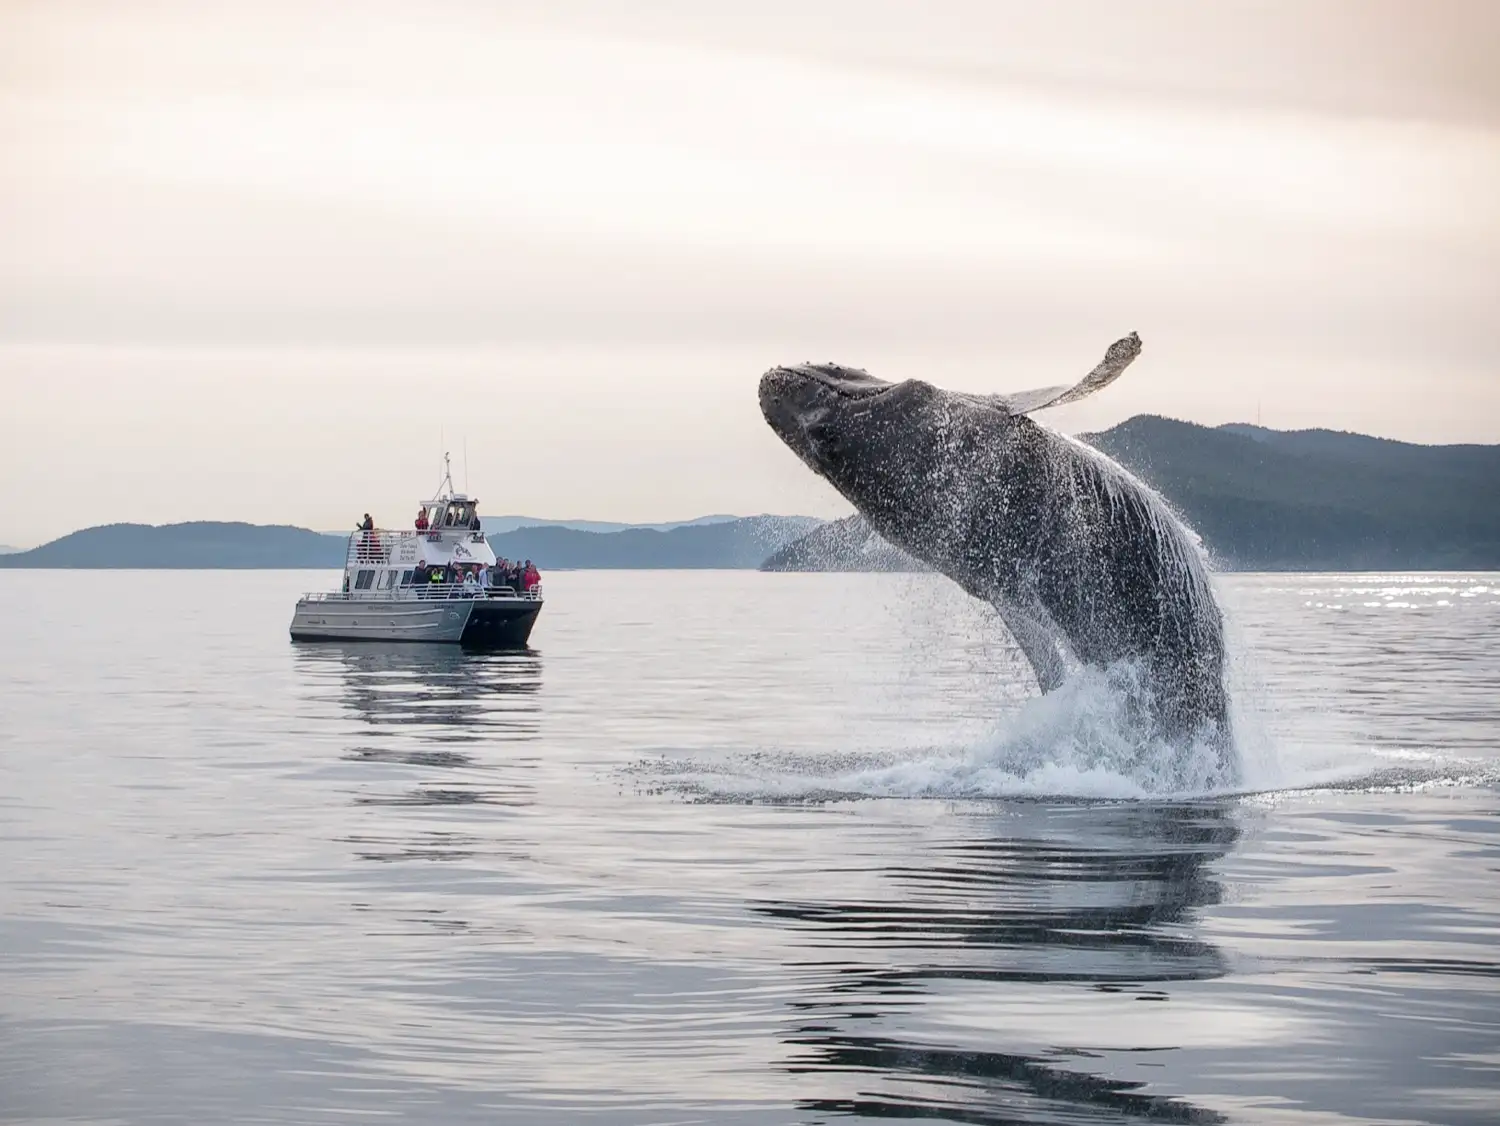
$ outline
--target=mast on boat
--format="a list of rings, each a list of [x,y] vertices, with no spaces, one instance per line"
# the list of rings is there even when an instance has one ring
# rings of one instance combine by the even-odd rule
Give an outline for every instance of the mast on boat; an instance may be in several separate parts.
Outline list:
[[[444,456],[444,476],[439,488],[439,493],[435,499],[448,499],[453,497],[456,491],[452,480],[450,454],[445,451]],[[444,485],[447,491],[443,492]]]

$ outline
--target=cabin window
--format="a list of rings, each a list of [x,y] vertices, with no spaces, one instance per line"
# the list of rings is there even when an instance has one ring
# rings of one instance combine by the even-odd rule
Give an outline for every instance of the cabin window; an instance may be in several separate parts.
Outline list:
[[[361,570],[357,573],[355,589],[362,590],[367,590],[371,587],[376,572],[373,569],[369,570]]]
[[[397,572],[390,570],[380,572],[377,589],[382,590],[386,590],[391,587],[396,576]]]
[[[411,585],[413,574],[413,570],[406,570],[402,572],[400,580],[400,586],[405,587]]]

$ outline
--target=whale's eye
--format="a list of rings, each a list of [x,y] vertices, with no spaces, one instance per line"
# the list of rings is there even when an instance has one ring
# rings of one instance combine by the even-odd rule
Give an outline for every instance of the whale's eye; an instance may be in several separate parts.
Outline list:
[[[838,430],[826,422],[816,422],[807,426],[805,432],[810,444],[819,457],[832,464],[842,458],[844,451],[844,442]]]
[[[810,441],[821,448],[837,448],[841,441],[835,428],[825,422],[816,422],[806,426],[806,433]]]

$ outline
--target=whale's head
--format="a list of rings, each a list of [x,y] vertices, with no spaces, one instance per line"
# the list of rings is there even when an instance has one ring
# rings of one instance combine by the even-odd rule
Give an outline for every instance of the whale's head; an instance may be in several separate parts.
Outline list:
[[[950,498],[962,495],[954,479],[975,448],[974,406],[972,401],[918,380],[889,383],[860,370],[827,363],[776,367],[762,375],[759,388],[760,407],[771,428],[808,466],[831,483],[884,534],[891,536],[899,526],[912,524],[914,514],[929,510],[935,492]]]
[[[883,413],[876,401],[891,392],[895,385],[879,380],[860,369],[847,368],[831,363],[777,367],[765,373],[760,382],[759,399],[766,420],[779,437],[813,469],[825,478],[836,472],[851,451],[850,443],[860,444],[861,424]]]

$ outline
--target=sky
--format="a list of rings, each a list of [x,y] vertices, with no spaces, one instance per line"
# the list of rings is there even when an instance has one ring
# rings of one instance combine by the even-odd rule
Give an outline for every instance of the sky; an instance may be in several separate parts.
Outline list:
[[[824,359],[970,391],[1013,391],[1078,379],[1119,335],[1139,331],[1144,355],[1112,388],[1044,420],[1075,433],[1148,412],[1201,422],[1349,429],[1419,442],[1500,442],[1500,5],[1487,0],[915,0],[430,2],[0,3],[0,543],[29,546],[92,523],[224,519],[342,529],[366,511],[400,526],[437,484],[443,449],[485,512],[646,522],[717,512],[842,514],[848,507],[780,444],[758,415],[755,381],[771,365]]]

